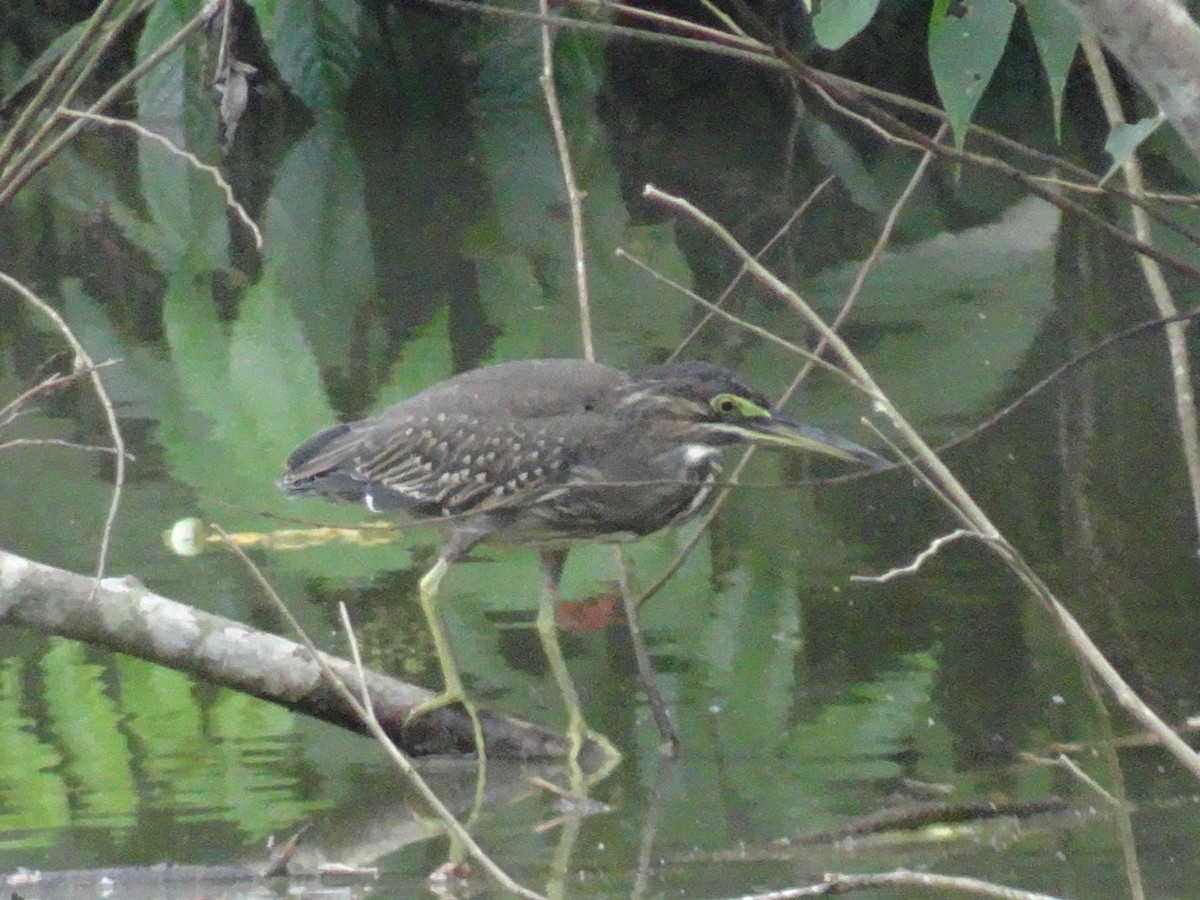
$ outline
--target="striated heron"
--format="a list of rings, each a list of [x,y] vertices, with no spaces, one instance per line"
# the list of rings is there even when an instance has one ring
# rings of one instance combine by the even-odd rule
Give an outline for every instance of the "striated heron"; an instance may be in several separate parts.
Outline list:
[[[635,539],[683,523],[699,514],[714,495],[722,449],[744,443],[815,451],[877,467],[886,461],[852,442],[771,411],[768,399],[723,369],[703,362],[685,362],[626,372],[593,362],[551,359],[505,363],[470,371],[441,382],[371,418],[333,426],[304,442],[289,456],[280,486],[289,494],[363,503],[375,513],[399,512],[446,526],[449,536],[435,565],[420,580],[420,598],[442,668],[444,691],[417,712],[455,701],[468,707],[479,739],[478,720],[467,701],[436,605],[439,584],[450,566],[483,541],[537,548],[545,581],[537,626],[570,714],[569,729],[576,753],[586,727],[558,645],[552,612],[568,550],[575,541]]]

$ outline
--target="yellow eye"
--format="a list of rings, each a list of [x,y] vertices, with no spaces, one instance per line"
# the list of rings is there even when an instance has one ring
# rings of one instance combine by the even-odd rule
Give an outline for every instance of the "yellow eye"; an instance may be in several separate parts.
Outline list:
[[[723,393],[714,396],[710,402],[711,407],[718,415],[731,417],[738,416],[745,418],[762,418],[770,416],[770,411],[747,399],[731,393]]]

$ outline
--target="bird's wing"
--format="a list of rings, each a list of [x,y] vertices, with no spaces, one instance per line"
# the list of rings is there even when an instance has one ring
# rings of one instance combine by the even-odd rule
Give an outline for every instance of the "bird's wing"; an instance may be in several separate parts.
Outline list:
[[[374,510],[400,506],[418,514],[451,516],[497,509],[529,503],[537,492],[566,481],[570,465],[570,443],[550,421],[534,419],[519,423],[475,418],[468,415],[448,415],[441,418],[419,418],[389,425],[387,431],[363,435],[353,463],[353,475],[363,483],[365,498]]]

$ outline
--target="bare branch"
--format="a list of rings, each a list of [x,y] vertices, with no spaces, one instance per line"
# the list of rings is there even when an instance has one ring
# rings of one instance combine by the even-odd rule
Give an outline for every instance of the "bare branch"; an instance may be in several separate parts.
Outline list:
[[[542,60],[542,71],[539,78],[543,91],[559,158],[570,216],[577,300],[580,316],[580,327],[584,359],[595,362],[595,356],[583,229],[582,196],[577,184],[555,83],[553,58],[554,30],[550,23],[548,0],[538,0],[540,13],[544,17],[540,29]]]
[[[1165,326],[1166,342],[1171,363],[1170,370],[1180,440],[1192,495],[1195,536],[1200,553],[1200,431],[1198,427],[1195,396],[1192,386],[1192,371],[1184,323],[1176,322]],[[1120,101],[1103,55],[1094,38],[1085,35],[1081,43],[1111,128],[1126,123]],[[1155,260],[1139,254],[1138,261],[1157,314],[1164,319],[1178,317],[1178,309],[1160,265]],[[1129,155],[1121,167],[1129,191],[1135,195],[1144,193],[1144,183],[1140,164],[1136,152]],[[1134,235],[1148,244],[1153,240],[1149,219],[1141,206],[1132,206],[1131,213]]]
[[[58,113],[64,117],[87,120],[110,126],[127,128],[140,136],[163,146],[172,154],[181,158],[198,170],[210,176],[215,184],[225,196],[226,204],[243,223],[253,235],[256,249],[261,250],[263,245],[263,239],[261,231],[244,207],[236,198],[231,187],[219,170],[215,167],[201,162],[194,154],[179,147],[168,138],[150,130],[135,122],[85,111],[64,109]]]
[[[952,891],[1003,900],[1057,900],[1050,895],[1023,890],[964,876],[949,876],[900,869],[892,872],[865,874],[826,873],[822,884],[742,896],[737,900],[793,900],[797,898],[828,896],[838,896],[852,892],[888,888],[906,887]]]
[[[928,547],[919,553],[910,564],[902,567],[897,567],[877,576],[850,575],[850,580],[854,582],[878,584],[883,583],[904,575],[914,574],[919,571],[922,566],[945,546],[959,539],[968,538],[984,539],[983,535],[969,529],[958,529],[933,540]]]
[[[112,530],[119,507],[125,476],[126,450],[113,405],[102,383],[95,363],[60,315],[47,303],[35,294],[21,282],[5,273],[0,271],[0,283],[5,284],[54,324],[74,352],[76,368],[89,369],[89,376],[98,399],[103,409],[113,443],[116,465],[113,491],[105,521],[98,556],[93,590],[97,589],[104,574]]]
[[[1091,670],[1096,673],[1126,710],[1147,728],[1159,735],[1167,748],[1196,778],[1200,779],[1200,756],[1142,700],[1107,659],[1074,617],[1018,551],[1006,540],[979,505],[878,385],[865,367],[845,342],[811,307],[798,293],[759,263],[723,226],[683,198],[669,195],[648,184],[645,195],[698,222],[718,238],[747,265],[754,276],[795,311],[824,338],[878,413],[884,415],[933,481],[944,491],[950,509],[968,530],[978,533],[1054,617],[1065,638]]]

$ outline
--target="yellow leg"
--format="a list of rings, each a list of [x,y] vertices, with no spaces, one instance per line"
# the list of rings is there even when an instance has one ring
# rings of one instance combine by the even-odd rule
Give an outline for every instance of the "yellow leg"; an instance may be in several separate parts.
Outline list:
[[[476,751],[482,767],[486,764],[486,752],[482,730],[475,704],[466,696],[442,619],[437,607],[438,588],[451,563],[443,557],[423,576],[419,584],[420,604],[433,640],[443,680],[443,688],[440,693],[416,706],[409,713],[409,720],[442,707],[457,703],[462,705],[470,718]]]
[[[419,595],[421,607],[431,634],[442,675],[443,691],[418,707],[423,712],[464,700],[465,696],[458,670],[437,605],[437,597],[440,584],[450,565],[441,557],[419,582]]]
[[[537,618],[537,628],[543,649],[567,711],[567,736],[569,744],[570,791],[582,797],[587,786],[610,773],[622,756],[604,736],[588,728],[576,688],[562,653],[554,617],[560,576],[566,553],[555,551],[544,551],[541,556],[543,572],[545,577]],[[585,737],[599,746],[605,755],[606,761],[590,779],[585,779],[579,759]]]

